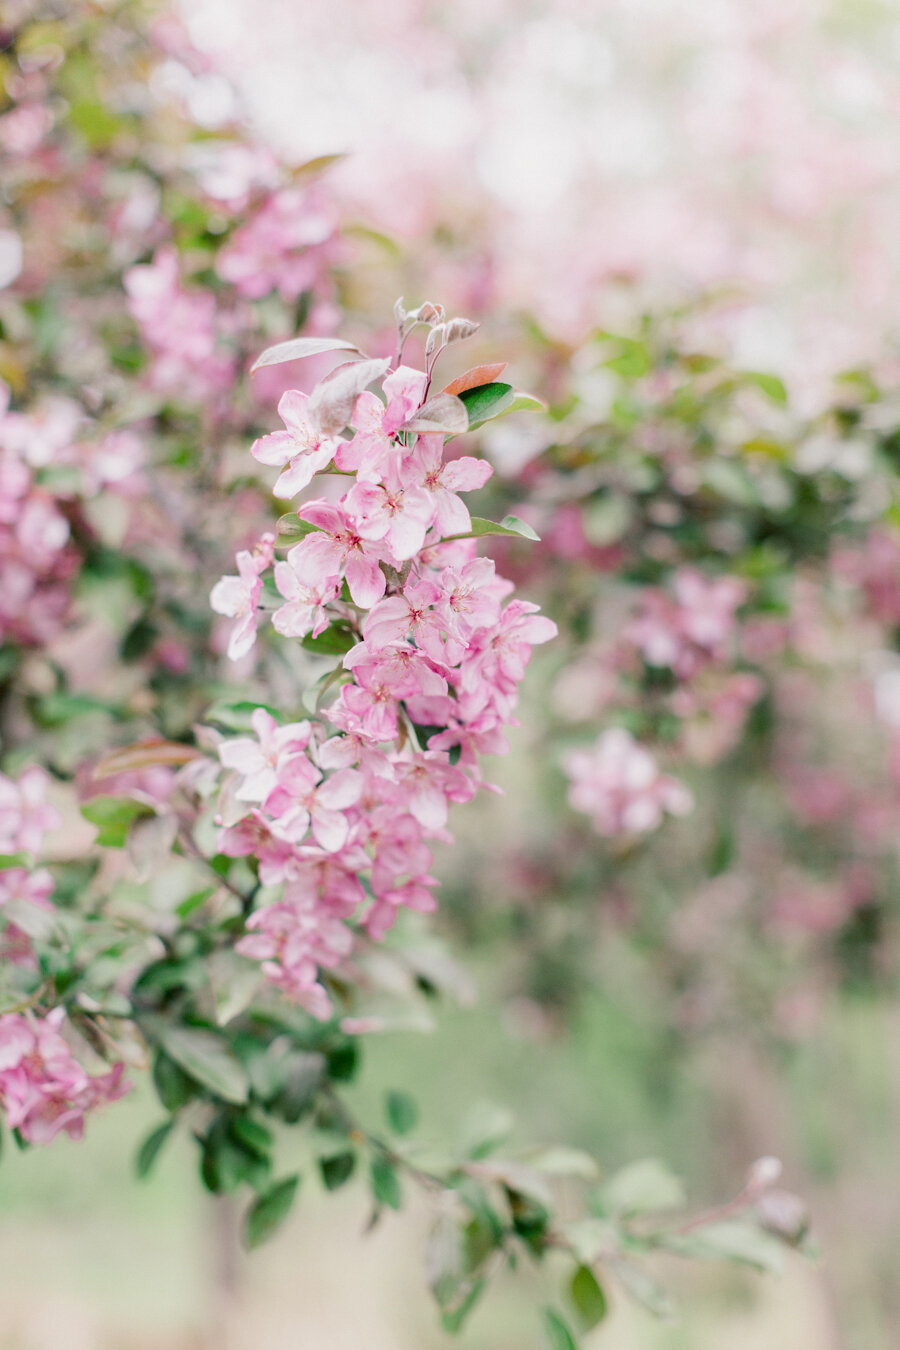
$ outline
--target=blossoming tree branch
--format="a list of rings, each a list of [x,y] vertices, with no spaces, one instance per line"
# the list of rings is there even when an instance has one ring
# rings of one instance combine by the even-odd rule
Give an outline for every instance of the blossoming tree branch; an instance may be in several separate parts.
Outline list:
[[[471,515],[463,495],[484,486],[492,471],[485,459],[455,453],[453,439],[510,410],[534,404],[502,379],[503,365],[476,366],[439,389],[438,364],[444,349],[471,336],[476,326],[429,303],[411,312],[397,304],[397,347],[392,357],[371,358],[340,338],[299,337],[263,351],[255,368],[333,352],[341,361],[308,395],[290,389],[278,404],[284,427],[256,440],[251,455],[278,472],[273,493],[288,502],[316,482],[321,494],[281,517],[212,589],[212,606],[231,621],[229,656],[244,662],[256,644],[259,616],[269,614],[284,667],[277,702],[219,701],[191,742],[156,738],[117,748],[92,764],[83,814],[97,829],[96,846],[146,878],[174,862],[207,879],[173,910],[144,910],[120,896],[110,904],[93,887],[87,905],[55,904],[53,874],[40,864],[44,835],[59,823],[44,799],[48,776],[36,766],[0,783],[6,1010],[0,1017],[0,1096],[7,1124],[22,1147],[82,1132],[86,1115],[128,1091],[128,1070],[149,1065],[165,1118],[139,1150],[138,1169],[147,1175],[174,1129],[186,1129],[197,1142],[202,1181],[213,1193],[251,1192],[243,1230],[249,1247],[267,1239],[289,1212],[301,1178],[276,1169],[278,1128],[302,1124],[310,1130],[321,1182],[333,1191],[364,1166],[375,1214],[402,1206],[406,1186],[420,1186],[436,1201],[428,1277],[449,1331],[460,1327],[494,1271],[525,1256],[567,1266],[565,1306],[544,1309],[545,1332],[554,1347],[575,1344],[570,1319],[588,1328],[605,1315],[607,1272],[658,1312],[668,1301],[638,1257],[659,1247],[689,1255],[734,1256],[764,1267],[777,1258],[777,1166],[764,1160],[728,1206],[689,1221],[668,1216],[684,1202],[678,1185],[660,1165],[638,1164],[598,1186],[597,1164],[586,1154],[559,1148],[500,1155],[508,1124],[493,1120],[456,1151],[412,1141],[418,1107],[403,1087],[387,1095],[384,1123],[358,1121],[341,1094],[359,1064],[361,1037],[384,1023],[365,1008],[380,980],[369,957],[404,909],[426,914],[435,908],[432,843],[448,841],[448,809],[486,790],[482,757],[503,752],[532,647],[557,631],[478,551],[486,536],[537,537],[514,515],[497,524]],[[401,944],[385,950],[423,997],[435,994],[440,981]],[[585,1193],[582,1215],[557,1212],[557,1184],[563,1176]],[[407,362],[413,343],[424,350],[421,367]]]

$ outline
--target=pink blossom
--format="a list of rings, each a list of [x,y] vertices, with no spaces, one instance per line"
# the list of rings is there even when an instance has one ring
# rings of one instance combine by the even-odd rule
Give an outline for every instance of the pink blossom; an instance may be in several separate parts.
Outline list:
[[[315,288],[321,273],[321,262],[315,250],[329,241],[334,236],[337,224],[335,213],[312,194],[298,189],[287,189],[272,194],[252,219],[238,229],[216,258],[216,269],[222,279],[233,284],[240,296],[258,300],[275,288],[285,301],[294,301],[302,292]]]
[[[690,792],[682,782],[660,772],[653,756],[623,728],[608,728],[589,750],[572,750],[565,758],[565,768],[570,780],[568,799],[575,808],[590,816],[598,833],[604,836],[645,834],[657,828],[667,813],[678,816],[686,814],[693,805]]]
[[[35,854],[39,852],[46,832],[58,828],[61,824],[59,813],[45,801],[50,779],[45,771],[37,766],[31,766],[22,772],[16,782],[0,773],[0,852],[12,854],[21,851]]]
[[[497,593],[495,565],[492,559],[474,558],[460,568],[446,567],[440,574],[440,584],[442,593],[439,610],[451,631],[466,639],[479,629],[490,627],[498,622],[500,615],[500,597]]]
[[[493,472],[492,466],[484,460],[466,455],[443,463],[443,436],[435,434],[419,435],[414,451],[402,461],[401,475],[404,483],[420,486],[432,497],[435,526],[442,536],[466,533],[471,530],[471,519],[467,506],[457,494],[461,491],[475,490],[484,486]]]
[[[321,774],[311,764],[309,773],[302,771],[301,761],[293,761],[285,767],[274,790],[267,797],[264,806],[266,813],[274,817],[273,834],[294,844],[300,843],[310,829],[317,844],[328,853],[338,852],[347,844],[350,832],[350,823],[344,812],[358,801],[362,788],[362,780],[356,770],[349,768],[339,770],[326,780],[320,782]]]
[[[338,577],[320,578],[315,584],[309,581],[303,555],[298,555],[296,546],[288,552],[285,560],[274,565],[274,577],[277,588],[287,603],[274,612],[272,621],[275,630],[284,636],[302,637],[309,633],[314,637],[322,633],[331,621],[326,607],[339,595],[340,583]]]
[[[332,1014],[330,1000],[318,977],[319,968],[332,969],[346,959],[352,949],[353,937],[345,922],[365,899],[365,892],[357,879],[339,858],[323,858],[311,855],[297,859],[282,900],[256,911],[247,921],[248,934],[237,943],[237,950],[246,957],[261,961],[265,977],[322,1021]]]
[[[309,396],[296,390],[287,390],[278,403],[278,411],[285,425],[286,430],[273,432],[255,441],[251,447],[251,452],[258,461],[269,466],[284,467],[272,491],[279,498],[291,498],[307,486],[314,476],[330,464],[341,441],[324,436],[312,423],[307,412]]]
[[[681,568],[674,575],[671,596],[662,591],[647,590],[643,595],[641,612],[628,628],[625,636],[638,647],[648,665],[672,668],[681,679],[689,678],[706,662],[723,659],[727,655],[728,643],[736,631],[736,611],[746,597],[746,585],[738,578],[728,576],[708,579],[693,568]]]
[[[51,898],[55,888],[55,882],[50,872],[45,867],[30,871],[26,868],[12,867],[0,871],[0,909],[7,907],[12,901],[16,912],[23,922],[24,927],[10,920],[8,912],[4,917],[6,922],[0,945],[0,960],[36,970],[38,963],[30,933],[34,931],[29,919],[31,910],[41,911],[46,914],[54,913]]]
[[[401,366],[385,378],[382,385],[387,404],[370,392],[360,394],[356,403],[353,423],[356,433],[353,439],[342,446],[336,458],[337,465],[343,471],[356,471],[361,480],[379,482],[390,457],[397,432],[421,404],[427,385],[426,373],[405,366]]]
[[[58,1007],[42,1017],[32,1013],[21,1014],[13,1013],[0,1016],[0,1099],[9,1128],[18,1130],[30,1143],[48,1143],[63,1129],[74,1139],[82,1138],[85,1114],[98,1106],[119,1099],[130,1087],[121,1081],[125,1066],[117,1063],[109,1073],[91,1077],[78,1062],[60,1033],[65,1017],[64,1008]]]
[[[414,557],[423,547],[426,533],[434,515],[434,506],[428,493],[417,487],[402,488],[398,470],[390,465],[385,468],[380,484],[359,481],[349,490],[344,499],[344,505],[361,537],[370,540],[383,540],[396,562],[401,563]]]
[[[256,641],[258,619],[257,611],[263,585],[262,573],[272,562],[275,535],[265,534],[253,552],[242,551],[237,554],[238,575],[225,576],[214,586],[210,598],[211,605],[215,612],[238,620],[231,631],[227,654],[231,660],[238,660],[251,650]]]
[[[214,293],[204,290],[187,290],[180,283],[178,256],[173,248],[165,247],[157,250],[151,263],[133,266],[123,276],[129,308],[153,357],[150,380],[153,387],[168,395],[202,401],[218,394],[231,383],[235,362],[219,346],[219,322]]]
[[[292,549],[293,565],[298,571],[302,565],[310,585],[317,587],[345,575],[353,602],[362,608],[369,609],[385,593],[386,579],[379,565],[383,556],[383,547],[378,543],[363,539],[350,516],[342,507],[335,507],[324,501],[314,501],[303,506],[298,515],[318,528]]]
[[[297,759],[303,764],[309,764],[305,751],[310,739],[311,727],[308,721],[281,725],[263,708],[256,708],[251,717],[251,724],[257,738],[241,737],[223,742],[219,748],[220,759],[224,766],[234,770],[243,777],[236,794],[238,801],[262,803],[277,786],[281,777]]]
[[[77,402],[62,396],[50,396],[24,412],[7,412],[0,423],[0,439],[4,448],[18,455],[35,468],[44,467],[58,460],[62,452],[70,448],[87,420]]]
[[[443,664],[456,665],[464,652],[464,645],[447,632],[447,622],[436,609],[443,595],[441,587],[431,580],[409,580],[401,594],[386,597],[372,608],[362,628],[366,645],[374,654],[389,646],[403,644],[409,638],[434,661]]]

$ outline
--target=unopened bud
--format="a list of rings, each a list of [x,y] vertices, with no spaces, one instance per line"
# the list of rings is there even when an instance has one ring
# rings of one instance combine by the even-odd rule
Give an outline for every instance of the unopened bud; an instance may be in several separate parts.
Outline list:
[[[787,1191],[771,1190],[760,1197],[756,1205],[756,1212],[760,1222],[767,1231],[794,1246],[798,1246],[808,1235],[810,1223],[807,1206],[801,1198]]]
[[[764,1156],[755,1161],[751,1166],[748,1173],[746,1189],[755,1193],[766,1191],[780,1178],[782,1171],[782,1165],[779,1159],[773,1156]]]

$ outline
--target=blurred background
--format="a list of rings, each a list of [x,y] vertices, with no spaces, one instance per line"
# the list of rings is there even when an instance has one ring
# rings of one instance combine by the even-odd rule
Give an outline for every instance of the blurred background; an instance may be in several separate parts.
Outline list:
[[[498,0],[437,5],[421,0],[182,0],[179,23],[156,7],[152,80],[114,63],[145,19],[136,6],[84,5],[100,46],[78,49],[78,74],[56,111],[102,160],[118,135],[95,111],[131,118],[118,172],[116,304],[101,319],[113,328],[126,307],[119,274],[174,238],[189,286],[243,286],[239,266],[215,263],[229,209],[245,211],[244,166],[189,159],[183,149],[246,137],[261,181],[267,152],[317,198],[303,248],[319,270],[287,296],[283,313],[247,288],[255,319],[234,363],[302,323],[380,340],[396,294],[482,319],[472,361],[511,353],[517,379],[550,406],[534,427],[521,418],[490,433],[487,450],[499,470],[483,512],[530,509],[547,542],[546,567],[514,544],[502,568],[561,622],[563,642],[534,661],[511,754],[491,774],[506,792],[453,821],[458,846],[441,850],[441,935],[469,973],[435,1010],[430,1035],[407,1029],[371,1039],[357,1099],[365,1110],[396,1082],[416,1083],[426,1135],[461,1131],[466,1101],[511,1106],[520,1142],[546,1138],[589,1148],[613,1168],[643,1156],[666,1158],[701,1205],[736,1192],[752,1159],[774,1153],[809,1206],[822,1262],[791,1256],[781,1277],[664,1264],[680,1315],[663,1323],[616,1295],[611,1318],[586,1339],[592,1350],[892,1350],[900,1323],[898,876],[897,636],[900,601],[896,307],[900,241],[900,14],[890,0]],[[335,1350],[435,1350],[444,1344],[422,1278],[425,1212],[392,1215],[371,1235],[362,1191],[325,1196],[308,1176],[297,1212],[271,1249],[236,1258],[229,1215],[199,1191],[188,1144],[172,1149],[149,1186],[133,1178],[135,1144],[157,1118],[146,1088],[91,1124],[86,1141],[4,1157],[0,1171],[1,1350],[269,1350],[317,1344]],[[690,785],[696,810],[637,843],[596,832],[568,803],[564,753],[612,723],[624,726]],[[173,594],[197,611],[266,497],[236,464],[253,434],[274,424],[273,384],[229,426],[153,412],[166,472],[194,472],[185,443],[214,440],[238,518],[211,526],[200,564],[172,545]],[[10,296],[39,294],[68,247],[89,301],[112,246],[82,205],[9,192],[0,243]],[[686,567],[741,580],[720,641],[696,642],[680,702],[630,628]],[[492,1296],[458,1341],[467,1350],[517,1350],[538,1343],[531,1310],[512,1283]],[[80,635],[37,637],[87,691],[103,596],[80,597]],[[178,636],[153,693],[172,724],[199,715],[205,686],[197,674],[186,706]],[[34,742],[74,765],[91,736],[69,713],[37,722]],[[116,380],[147,376],[129,335],[117,339]],[[196,404],[215,409],[224,385],[198,360]],[[65,390],[86,353],[60,354],[49,387]],[[181,184],[167,197],[167,173],[202,179],[200,220]],[[8,164],[32,150],[6,124]],[[132,296],[130,321],[159,355]],[[172,103],[188,138],[155,111]],[[3,348],[2,376],[15,389],[14,357]],[[37,656],[30,695],[46,693]],[[9,236],[26,238],[24,271]],[[137,663],[122,688],[148,681]],[[4,25],[32,18],[21,2]]]

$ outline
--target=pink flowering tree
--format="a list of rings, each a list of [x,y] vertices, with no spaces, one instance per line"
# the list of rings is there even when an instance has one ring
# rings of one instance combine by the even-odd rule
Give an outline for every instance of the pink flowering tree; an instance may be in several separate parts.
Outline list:
[[[0,1099],[4,1123],[22,1149],[83,1131],[85,1118],[149,1074],[163,1118],[138,1151],[138,1172],[148,1175],[174,1131],[196,1140],[201,1181],[213,1194],[242,1196],[246,1245],[263,1242],[286,1218],[301,1179],[279,1163],[284,1127],[307,1131],[322,1187],[362,1181],[376,1218],[421,1187],[435,1204],[427,1273],[447,1329],[458,1330],[495,1272],[524,1258],[552,1266],[565,1292],[543,1317],[554,1350],[605,1316],[608,1285],[620,1285],[658,1312],[669,1306],[644,1259],[656,1251],[774,1266],[781,1242],[801,1242],[806,1219],[764,1161],[726,1207],[686,1218],[680,1185],[662,1166],[640,1163],[606,1178],[590,1155],[558,1149],[512,1149],[495,1120],[458,1148],[416,1138],[416,1100],[401,1083],[386,1095],[383,1120],[360,1121],[345,1096],[369,1036],[423,1018],[429,1000],[453,997],[464,978],[431,929],[452,813],[491,789],[484,757],[504,754],[533,647],[549,669],[566,657],[557,701],[578,712],[546,730],[548,783],[588,820],[570,860],[611,839],[617,873],[690,811],[695,764],[718,762],[741,737],[764,678],[741,658],[737,637],[758,596],[755,577],[708,565],[702,547],[681,546],[665,557],[617,551],[618,482],[633,473],[631,432],[645,471],[657,429],[652,407],[616,427],[614,486],[568,482],[570,445],[587,435],[581,406],[556,400],[565,360],[522,334],[517,355],[550,396],[560,441],[516,481],[502,483],[503,438],[528,451],[529,431],[492,429],[490,462],[466,436],[509,412],[539,408],[483,350],[463,374],[440,373],[478,326],[427,303],[384,324],[353,285],[362,232],[345,231],[316,163],[286,163],[244,130],[230,89],[164,9],[129,1],[119,6],[74,5],[4,18],[0,256]],[[634,587],[601,653],[579,628],[586,570]],[[893,538],[876,533],[840,565],[881,614],[892,608],[877,571]],[[638,496],[649,517],[668,505],[669,481]],[[616,689],[601,707],[584,694],[584,671]],[[565,631],[517,593],[525,576]],[[885,722],[897,725],[889,678],[877,693]],[[683,418],[701,439],[706,402]],[[508,553],[507,581],[481,540]],[[525,715],[538,728],[548,720],[535,696]],[[695,727],[712,734],[712,750],[689,745]]]
[[[416,947],[414,920],[436,906],[433,844],[448,841],[448,812],[487,789],[482,757],[503,752],[532,650],[557,632],[478,549],[486,537],[535,540],[535,531],[511,514],[499,524],[473,514],[465,496],[484,487],[492,467],[474,454],[457,454],[452,439],[531,401],[477,366],[438,390],[437,362],[475,327],[428,303],[411,312],[397,305],[397,343],[391,355],[371,358],[342,338],[300,337],[265,350],[255,368],[329,354],[339,362],[309,392],[282,395],[283,424],[248,447],[257,461],[281,472],[272,485],[283,500],[315,490],[237,555],[236,570],[213,584],[210,603],[230,623],[229,652],[250,687],[219,698],[190,738],[145,737],[84,764],[76,787],[105,866],[74,894],[41,864],[43,833],[56,825],[39,768],[0,781],[6,961],[0,1033],[0,1106],[22,1147],[80,1131],[86,1113],[121,1096],[135,1070],[149,1067],[164,1118],[139,1149],[138,1170],[147,1175],[176,1129],[194,1136],[202,1182],[214,1194],[248,1193],[242,1232],[251,1248],[273,1234],[291,1208],[301,1177],[278,1166],[278,1129],[287,1124],[309,1131],[321,1182],[329,1192],[363,1173],[376,1218],[417,1185],[436,1200],[428,1275],[447,1330],[459,1329],[495,1270],[525,1258],[560,1265],[567,1306],[544,1309],[550,1343],[574,1345],[575,1323],[589,1327],[604,1317],[609,1276],[660,1312],[667,1298],[640,1261],[654,1249],[719,1258],[741,1241],[741,1259],[767,1267],[804,1224],[795,1204],[773,1189],[778,1165],[763,1159],[728,1206],[691,1218],[680,1218],[681,1190],[665,1170],[637,1166],[600,1183],[596,1161],[573,1150],[502,1151],[504,1131],[492,1125],[460,1151],[431,1158],[414,1139],[416,1099],[402,1086],[387,1095],[385,1128],[357,1119],[343,1092],[358,1067],[365,1038],[440,990],[442,978]],[[682,810],[685,798],[642,764],[638,777],[655,810]],[[558,1208],[560,1181],[581,1195],[578,1211]],[[250,666],[258,654],[265,698]]]

